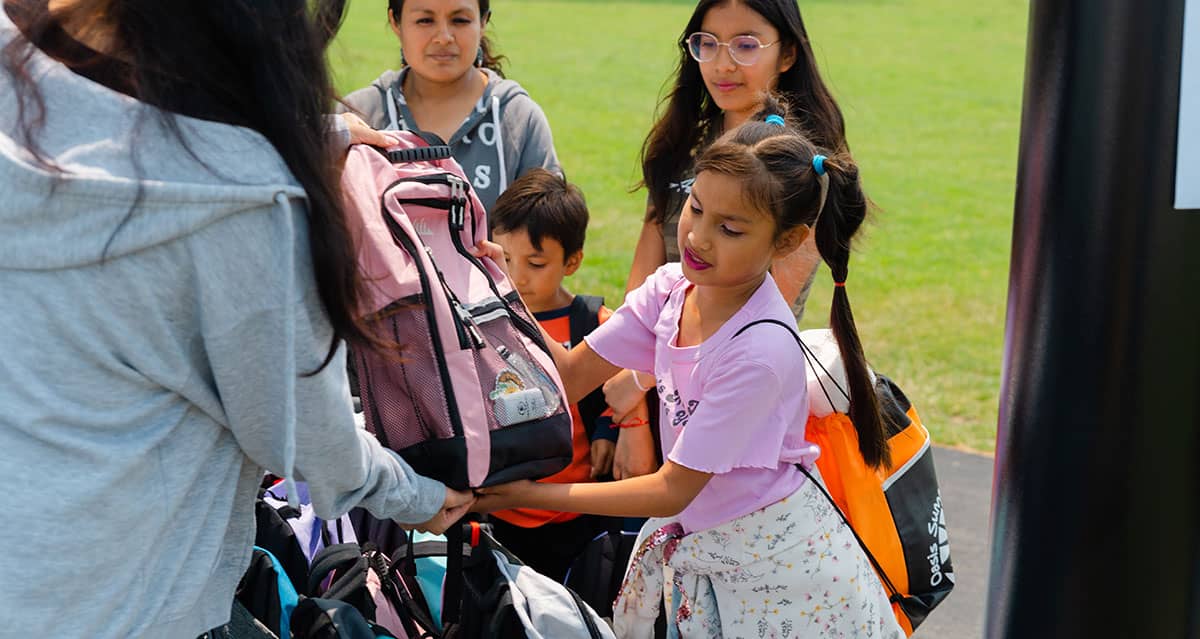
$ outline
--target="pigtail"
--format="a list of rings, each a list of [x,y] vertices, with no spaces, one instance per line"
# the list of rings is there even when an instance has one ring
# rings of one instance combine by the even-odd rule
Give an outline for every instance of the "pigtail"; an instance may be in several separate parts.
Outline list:
[[[850,256],[851,240],[865,219],[868,209],[868,201],[861,188],[857,167],[848,158],[826,159],[817,162],[828,177],[829,183],[824,204],[816,219],[815,240],[819,253],[830,268],[835,285],[831,307],[830,322],[845,367],[850,397],[849,416],[857,431],[860,451],[868,465],[878,468],[891,467],[891,457],[884,424],[868,366],[857,330],[845,286]]]
[[[696,163],[696,173],[712,170],[741,180],[746,198],[755,208],[775,214],[778,235],[803,225],[813,230],[818,251],[832,271],[835,286],[830,322],[845,367],[850,397],[849,416],[857,431],[860,451],[867,464],[875,468],[890,467],[891,459],[884,422],[845,288],[852,240],[866,218],[870,205],[861,187],[857,168],[846,152],[828,152],[833,157],[826,157],[788,113],[788,105],[776,96],[766,95],[762,101],[762,108],[753,118],[724,136],[705,151]]]

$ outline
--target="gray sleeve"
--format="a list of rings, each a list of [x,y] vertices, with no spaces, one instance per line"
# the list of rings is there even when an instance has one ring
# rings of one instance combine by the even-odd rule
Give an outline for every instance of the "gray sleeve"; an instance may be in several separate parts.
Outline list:
[[[514,177],[519,177],[531,168],[540,167],[561,175],[563,171],[557,158],[550,126],[544,113],[538,104],[526,96],[518,96],[514,101],[520,100],[521,111],[524,111],[523,124],[524,133],[520,147],[520,153]]]
[[[334,145],[334,149],[345,150],[350,146],[351,137],[349,128],[344,119],[338,114],[325,115],[326,129],[327,133]]]
[[[373,435],[355,426],[346,372],[345,349],[341,345],[329,364],[316,373],[332,342],[333,331],[318,296],[307,245],[303,209],[298,205],[291,225],[278,224],[283,212],[242,214],[225,234],[223,250],[208,252],[237,258],[211,261],[200,284],[201,303],[204,307],[203,345],[228,426],[244,453],[259,465],[279,473],[284,466],[284,448],[288,438],[287,419],[294,418],[295,479],[307,481],[315,511],[321,518],[334,519],[359,504],[378,517],[419,524],[435,516],[445,500],[445,485],[415,473],[399,456],[383,447]],[[290,279],[280,272],[288,260],[295,263]],[[288,280],[296,283],[290,294],[280,289]],[[292,340],[288,340],[287,314],[291,314]],[[282,231],[290,225],[296,233],[289,239]],[[287,250],[293,251],[295,261],[284,259]],[[288,370],[287,362],[294,362],[294,370]]]
[[[379,89],[374,84],[355,91],[343,97],[341,102],[335,105],[335,113],[353,112],[359,115],[367,124],[376,129],[385,129],[388,125],[388,118]]]

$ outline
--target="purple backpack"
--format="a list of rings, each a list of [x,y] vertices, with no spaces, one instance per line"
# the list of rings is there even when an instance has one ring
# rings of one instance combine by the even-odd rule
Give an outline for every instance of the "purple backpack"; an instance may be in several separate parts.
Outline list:
[[[571,417],[561,382],[538,326],[505,275],[490,259],[473,257],[467,249],[488,237],[486,213],[447,146],[430,146],[414,133],[401,133],[404,142],[385,151],[361,145],[350,148],[342,179],[344,205],[366,291],[360,311],[378,337],[401,344],[402,351],[358,348],[352,354],[366,425],[384,445],[398,452],[418,472],[458,489],[550,476],[566,467],[572,458]]]

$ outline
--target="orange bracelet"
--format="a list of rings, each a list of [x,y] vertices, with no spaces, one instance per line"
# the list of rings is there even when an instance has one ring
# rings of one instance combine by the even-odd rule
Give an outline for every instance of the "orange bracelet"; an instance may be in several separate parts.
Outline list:
[[[649,426],[649,421],[641,418],[636,418],[631,421],[619,423],[614,423],[613,426],[617,428],[631,428],[645,426]]]

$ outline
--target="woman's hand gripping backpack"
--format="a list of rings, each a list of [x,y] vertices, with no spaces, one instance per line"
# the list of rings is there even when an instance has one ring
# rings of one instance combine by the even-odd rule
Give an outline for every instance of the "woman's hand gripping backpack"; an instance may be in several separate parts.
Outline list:
[[[848,416],[849,398],[840,352],[830,330],[807,330],[797,336],[793,327],[771,320],[762,320],[743,327],[738,334],[758,324],[771,323],[788,330],[805,355],[810,412],[805,437],[821,449],[816,465],[821,475],[818,484],[843,515],[881,578],[902,628],[909,635],[953,589],[954,578],[943,508],[932,455],[930,436],[905,394],[889,378],[875,374],[875,391],[889,436],[892,466],[878,471],[866,465],[859,451],[857,432]],[[756,330],[779,330],[775,327],[760,327]]]
[[[350,148],[342,180],[347,222],[356,244],[358,266],[368,289],[360,312],[380,340],[398,343],[403,350],[355,349],[353,357],[366,425],[385,445],[401,454],[416,471],[458,489],[546,477],[566,467],[572,458],[571,417],[562,386],[540,330],[502,270],[487,258],[474,257],[468,249],[488,237],[486,213],[446,146],[430,146],[414,133],[401,132],[401,144],[384,152],[366,145]]]

